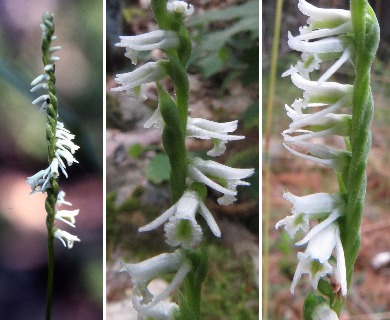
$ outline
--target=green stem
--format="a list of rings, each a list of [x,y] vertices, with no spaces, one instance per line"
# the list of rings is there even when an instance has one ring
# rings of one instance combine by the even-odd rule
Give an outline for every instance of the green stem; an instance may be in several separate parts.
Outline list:
[[[278,51],[279,46],[280,30],[282,12],[283,0],[278,0],[276,4],[274,33],[271,57],[270,84],[268,93],[267,114],[265,142],[265,146],[264,150],[265,154],[265,178],[264,183],[265,187],[263,220],[264,224],[263,230],[264,234],[263,255],[263,292],[262,296],[263,302],[263,319],[268,319],[268,302],[269,294],[268,283],[269,253],[269,249],[270,209],[270,177],[271,171],[270,164],[269,151],[272,122],[272,115],[273,111],[275,87]]]
[[[48,82],[49,92],[49,100],[47,109],[46,139],[48,147],[48,163],[50,165],[55,157],[56,143],[56,131],[58,112],[58,102],[56,96],[56,89],[55,85],[56,81],[55,74],[55,67],[54,63],[50,61],[51,54],[50,50],[52,39],[54,32],[54,20],[53,15],[45,12],[42,18],[44,24],[48,27],[43,35],[41,46],[43,66],[53,64],[53,67],[45,71],[50,78]],[[47,189],[47,197],[45,203],[45,207],[47,214],[46,222],[48,233],[48,278],[47,287],[46,310],[46,320],[50,320],[51,316],[51,311],[53,291],[54,263],[54,249],[53,245],[54,239],[54,234],[55,208],[59,191],[58,178],[51,178],[50,183],[51,187]]]
[[[370,86],[370,69],[377,49],[379,37],[379,28],[374,14],[366,0],[351,0],[351,10],[353,29],[356,47],[356,58],[355,62],[356,70],[356,75],[354,87],[352,114],[352,126],[350,142],[351,142],[352,155],[347,182],[348,198],[345,222],[341,230],[341,235],[344,248],[346,263],[348,288],[350,286],[355,262],[360,248],[360,228],[363,208],[366,190],[366,170],[368,159],[368,155],[371,145],[371,135],[370,128],[373,116],[373,98]],[[370,19],[370,24],[368,24],[367,18],[368,14]]]
[[[46,308],[46,320],[50,320],[51,318],[51,308],[52,304],[53,288],[54,266],[54,248],[53,244],[54,238],[52,233],[48,233],[48,268],[47,283],[47,287]]]

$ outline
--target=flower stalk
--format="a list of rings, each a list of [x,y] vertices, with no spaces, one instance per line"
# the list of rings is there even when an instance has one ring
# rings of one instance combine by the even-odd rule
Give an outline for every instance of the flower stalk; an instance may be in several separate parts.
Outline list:
[[[32,102],[34,104],[42,102],[40,111],[46,114],[46,140],[48,148],[48,168],[40,171],[36,174],[27,178],[27,182],[31,187],[31,194],[38,192],[47,194],[45,204],[45,208],[47,213],[46,222],[48,233],[48,276],[46,310],[46,320],[51,319],[51,310],[53,291],[54,261],[54,238],[59,239],[63,243],[65,247],[72,248],[75,241],[81,241],[78,237],[60,229],[55,226],[55,220],[61,221],[75,228],[75,217],[79,212],[79,210],[57,210],[56,206],[66,205],[71,207],[71,203],[65,200],[65,193],[59,189],[59,169],[67,178],[66,167],[78,162],[73,156],[74,152],[80,148],[72,141],[75,136],[70,133],[58,119],[58,101],[56,97],[56,92],[55,63],[60,58],[52,55],[62,47],[58,46],[52,47],[52,42],[57,38],[54,35],[55,28],[53,15],[49,13],[44,13],[42,17],[42,22],[41,26],[43,33],[41,45],[44,72],[31,82],[32,87],[31,92],[42,90],[46,92]]]

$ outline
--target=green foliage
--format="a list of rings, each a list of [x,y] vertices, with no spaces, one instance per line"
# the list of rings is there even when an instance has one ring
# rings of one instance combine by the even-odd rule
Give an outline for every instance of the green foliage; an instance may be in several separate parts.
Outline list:
[[[164,153],[165,154],[159,154],[154,157],[149,163],[146,169],[146,176],[148,180],[156,184],[160,184],[164,182],[169,181],[170,175],[170,168],[168,156]]]
[[[203,288],[202,295],[201,319],[206,320],[217,320],[221,319],[238,320],[246,319],[247,320],[253,320],[258,319],[259,298],[258,294],[259,290],[254,280],[255,275],[250,258],[246,256],[237,257],[228,247],[213,242],[207,244],[208,257],[212,257],[209,262],[209,273],[205,281],[208,285]]]
[[[143,154],[144,150],[143,146],[137,143],[132,145],[131,145],[128,150],[128,154],[132,157],[136,159],[141,158],[139,157]]]
[[[258,127],[259,125],[259,100],[256,100],[248,107],[242,116],[243,126],[244,129],[247,130]]]
[[[237,77],[241,77],[243,83],[247,84],[258,81],[259,57],[259,49],[258,45],[259,31],[259,4],[257,0],[252,0],[243,4],[219,10],[213,10],[191,17],[188,22],[189,27],[197,30],[198,34],[194,36],[196,43],[194,47],[194,53],[190,62],[193,65],[197,66],[204,77],[208,78],[222,71],[226,64],[240,72],[231,73],[228,80],[231,81]]]

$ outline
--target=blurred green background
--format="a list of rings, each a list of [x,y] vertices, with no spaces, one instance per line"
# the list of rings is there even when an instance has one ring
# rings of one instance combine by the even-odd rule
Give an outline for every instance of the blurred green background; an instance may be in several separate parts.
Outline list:
[[[46,11],[54,13],[57,39],[54,43],[63,47],[56,55],[62,59],[56,63],[57,88],[59,103],[59,118],[76,136],[75,143],[81,147],[74,155],[79,162],[68,169],[69,178],[60,177],[60,186],[67,194],[67,200],[73,203],[73,208],[80,208],[75,231],[61,224],[57,225],[82,239],[72,250],[65,249],[56,239],[55,254],[55,274],[53,312],[53,319],[102,319],[102,210],[102,158],[103,88],[103,14],[102,1],[51,1],[1,0],[0,5],[0,198],[0,301],[1,319],[44,319],[47,263],[44,195],[39,194],[29,195],[30,189],[25,182],[26,178],[47,167],[47,150],[45,138],[45,115],[38,112],[39,106],[30,104],[40,93],[30,93],[30,82],[43,71],[40,47],[42,32],[40,26],[42,13]]]

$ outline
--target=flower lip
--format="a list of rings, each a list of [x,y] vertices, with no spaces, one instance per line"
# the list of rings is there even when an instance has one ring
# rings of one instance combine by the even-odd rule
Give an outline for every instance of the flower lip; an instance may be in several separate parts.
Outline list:
[[[183,14],[186,16],[192,15],[194,11],[194,9],[193,5],[189,4],[184,1],[170,0],[167,4],[167,10],[170,12],[182,13]]]
[[[180,221],[182,218],[191,221],[193,228],[194,243],[199,243],[198,235],[201,234],[195,219],[195,216],[198,210],[206,221],[211,230],[215,236],[219,237],[221,236],[221,232],[211,213],[207,208],[199,195],[194,191],[187,190],[179,200],[179,201],[150,223],[140,228],[139,227],[139,232],[143,232],[152,230],[162,225],[169,219],[172,227],[168,233],[168,237],[174,237],[174,233],[175,229],[175,223],[172,221]]]

